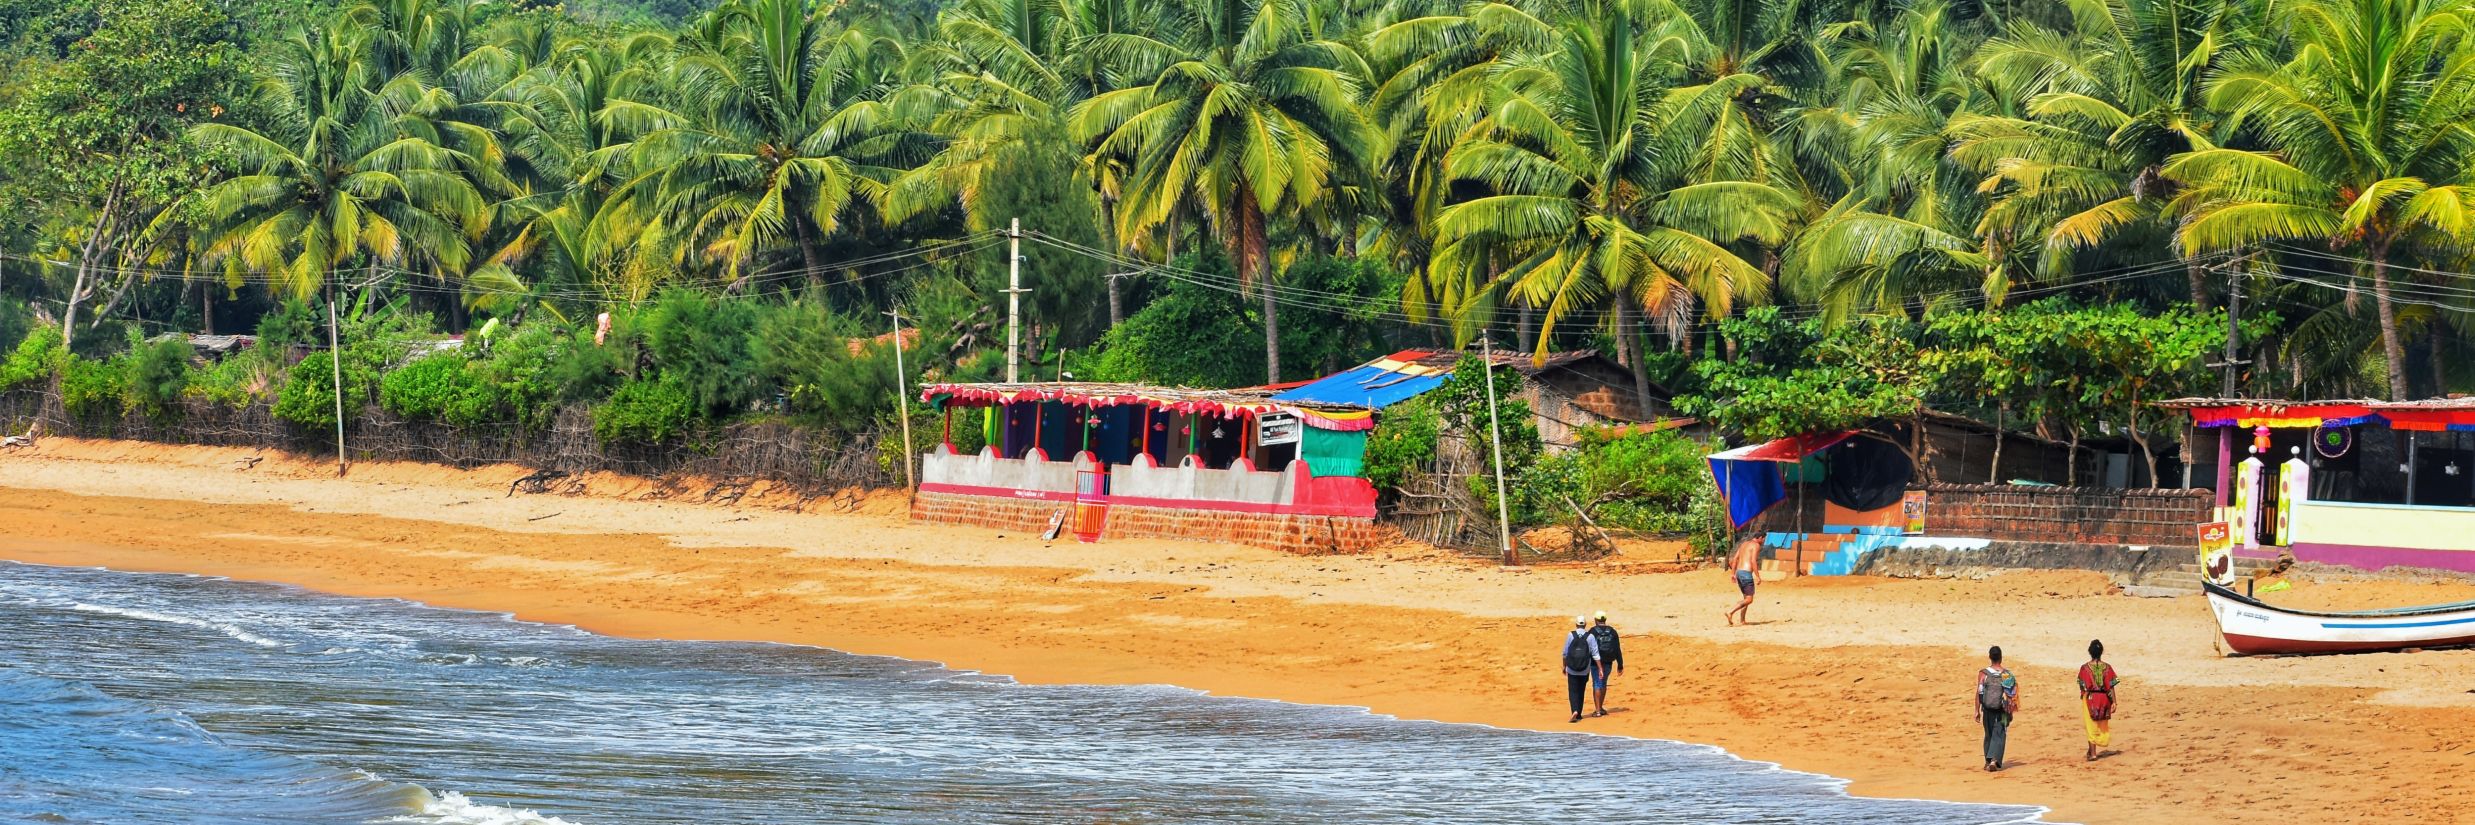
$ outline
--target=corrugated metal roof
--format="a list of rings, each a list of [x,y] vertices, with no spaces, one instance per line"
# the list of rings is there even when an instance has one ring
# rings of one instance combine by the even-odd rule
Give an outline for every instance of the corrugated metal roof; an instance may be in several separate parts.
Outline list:
[[[1345,404],[1379,409],[1408,400],[1440,386],[1451,373],[1451,365],[1435,366],[1423,362],[1433,354],[1420,351],[1405,351],[1275,394],[1272,399],[1280,402]]]

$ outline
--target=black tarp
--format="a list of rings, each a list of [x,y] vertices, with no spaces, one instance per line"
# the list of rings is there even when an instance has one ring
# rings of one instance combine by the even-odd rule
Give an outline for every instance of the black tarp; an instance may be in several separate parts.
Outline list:
[[[1913,475],[1913,467],[1904,453],[1895,446],[1876,438],[1860,436],[1842,442],[1827,451],[1828,472],[1821,486],[1827,501],[1847,509],[1860,512],[1876,510],[1898,503]]]

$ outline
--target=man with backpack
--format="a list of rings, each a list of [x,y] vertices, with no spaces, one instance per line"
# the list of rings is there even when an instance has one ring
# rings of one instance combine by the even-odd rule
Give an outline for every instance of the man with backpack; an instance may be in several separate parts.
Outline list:
[[[1569,722],[1578,723],[1582,718],[1586,690],[1600,661],[1599,647],[1588,629],[1587,619],[1576,615],[1573,628],[1564,641],[1560,652],[1562,668],[1567,679],[1569,704],[1572,714]]]
[[[1600,654],[1600,659],[1591,671],[1595,710],[1593,716],[1602,717],[1606,715],[1605,700],[1609,680],[1613,674],[1623,672],[1623,658],[1620,645],[1620,634],[1608,622],[1607,615],[1603,610],[1595,614],[1595,625],[1590,628],[1590,636]]]
[[[1990,664],[1977,674],[1973,707],[1976,717],[1984,729],[1983,752],[1986,771],[1991,772],[2000,770],[2003,762],[2008,726],[2018,709],[2017,678],[2002,663],[2003,655],[2000,646],[1993,646],[1988,653]]]

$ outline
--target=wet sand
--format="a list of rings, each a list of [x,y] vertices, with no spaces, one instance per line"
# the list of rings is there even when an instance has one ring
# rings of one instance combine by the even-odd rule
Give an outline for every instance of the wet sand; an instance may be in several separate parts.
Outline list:
[[[2095,573],[2016,573],[1978,582],[1816,578],[1765,585],[1748,629],[1720,623],[1736,593],[1722,572],[1632,573],[1607,565],[1512,570],[1406,545],[1359,557],[1301,558],[1246,547],[1184,542],[1041,543],[1036,536],[908,523],[899,494],[798,501],[760,489],[727,506],[699,501],[712,486],[592,476],[581,495],[507,495],[522,469],[361,464],[340,480],[329,463],[244,450],[46,439],[40,450],[0,455],[0,558],[286,582],[335,593],[405,598],[641,637],[780,641],[936,661],[1041,683],[1169,683],[1228,695],[1357,706],[1403,717],[1710,742],[1746,757],[1852,779],[1855,794],[2047,805],[2058,822],[2451,822],[2475,820],[2475,650],[2298,658],[2221,658],[2201,600],[2114,597]],[[1568,725],[1553,653],[1571,615],[1605,609],[1626,634],[1628,672],[1616,680],[1608,717]],[[2011,770],[1982,773],[1967,689],[1986,644],[2001,644],[2023,677],[2023,714],[2011,731]],[[2095,635],[2126,678],[2112,757],[2086,764],[2071,676]],[[2448,601],[2475,597],[2470,586],[2373,582],[2300,588],[2318,603]]]

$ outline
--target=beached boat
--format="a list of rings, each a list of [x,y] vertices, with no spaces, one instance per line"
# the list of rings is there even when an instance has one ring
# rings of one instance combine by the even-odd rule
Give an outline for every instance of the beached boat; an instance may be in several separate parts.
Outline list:
[[[2211,581],[2202,583],[2223,637],[2236,653],[2249,655],[2379,651],[2475,645],[2475,601],[2366,611],[2314,612],[2272,606]]]

